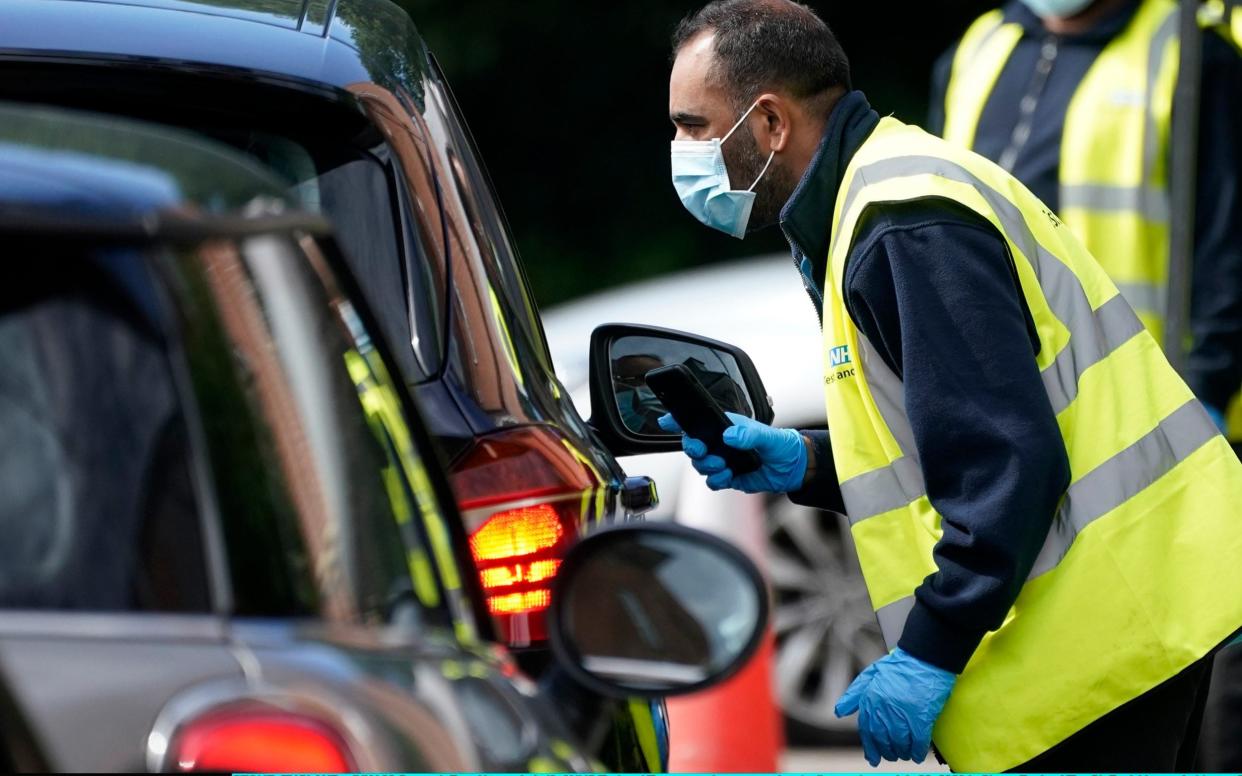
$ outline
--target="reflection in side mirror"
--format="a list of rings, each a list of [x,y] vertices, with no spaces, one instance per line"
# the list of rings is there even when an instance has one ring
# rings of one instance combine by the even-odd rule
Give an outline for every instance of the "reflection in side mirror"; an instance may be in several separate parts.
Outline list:
[[[647,524],[617,526],[591,535],[571,550],[558,575],[548,622],[552,646],[565,669],[582,685],[608,696],[663,696],[692,692],[728,678],[753,655],[767,623],[767,596],[758,570],[740,551],[714,536],[675,524]]]
[[[645,374],[663,366],[684,365],[724,411],[754,417],[755,413],[736,359],[731,353],[696,343],[641,335],[623,335],[610,340],[608,352],[612,375],[614,396],[621,419],[628,430],[637,434],[663,434],[656,419],[666,411],[653,391],[646,385]]]
[[[591,338],[591,376],[592,424],[616,455],[677,450],[680,446],[680,436],[664,432],[656,422],[667,410],[646,383],[644,376],[653,369],[674,365],[685,366],[725,412],[736,412],[769,424],[774,416],[759,376],[746,352],[731,345],[685,333],[652,327],[623,324],[607,324],[597,328]]]

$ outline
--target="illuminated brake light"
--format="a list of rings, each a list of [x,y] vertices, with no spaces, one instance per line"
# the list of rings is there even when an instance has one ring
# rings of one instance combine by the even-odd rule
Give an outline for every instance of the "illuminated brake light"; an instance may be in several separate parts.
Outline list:
[[[556,511],[550,504],[541,504],[533,506],[509,510],[493,515],[470,539],[471,550],[476,562],[521,557],[554,547],[561,540],[564,530]]]
[[[343,738],[324,723],[304,716],[271,709],[229,709],[214,712],[187,723],[174,737],[170,747],[171,762],[182,772],[345,773],[354,769]]]
[[[528,646],[546,639],[545,612],[551,601],[551,587],[562,558],[579,534],[580,527],[601,516],[603,483],[596,472],[559,432],[548,426],[522,426],[492,433],[476,440],[474,447],[453,466],[453,483],[466,526],[471,553],[479,572],[481,585],[500,638],[512,646]]]
[[[487,590],[513,585],[523,582],[537,582],[553,578],[560,566],[560,560],[544,560],[527,563],[520,563],[484,569],[480,571],[483,587]]]
[[[551,604],[551,594],[548,589],[539,590],[488,597],[488,603],[489,611],[495,615],[538,612],[544,610]]]

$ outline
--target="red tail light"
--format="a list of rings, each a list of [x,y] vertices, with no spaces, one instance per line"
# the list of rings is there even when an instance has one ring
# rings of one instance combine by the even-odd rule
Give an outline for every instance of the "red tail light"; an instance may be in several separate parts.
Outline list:
[[[482,438],[454,468],[453,480],[489,609],[501,638],[513,646],[527,646],[546,639],[545,612],[551,601],[551,583],[559,569],[560,559],[595,511],[595,497],[602,483],[590,465],[579,459],[559,434],[547,427],[531,426],[502,431]]]
[[[272,709],[228,709],[209,713],[183,726],[171,741],[169,762],[180,772],[344,773],[356,769],[344,739],[325,723],[305,716]]]

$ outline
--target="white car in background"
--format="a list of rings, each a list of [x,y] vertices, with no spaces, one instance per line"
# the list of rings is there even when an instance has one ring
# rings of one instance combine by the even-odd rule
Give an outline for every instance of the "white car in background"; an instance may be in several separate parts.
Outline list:
[[[882,641],[858,567],[845,518],[835,513],[797,506],[783,496],[750,495],[732,491],[712,493],[681,453],[646,455],[626,467],[650,475],[660,484],[661,506],[651,517],[675,520],[731,536],[743,525],[763,525],[761,568],[765,566],[773,587],[777,654],[774,674],[791,744],[823,743],[853,735],[855,719],[838,720],[832,707],[858,671],[883,653]],[[669,327],[737,345],[750,355],[772,400],[776,425],[799,428],[825,428],[820,330],[814,309],[788,254],[713,265],[605,291],[544,311],[543,318],[556,370],[583,416],[590,414],[587,335],[600,323],[623,322]]]

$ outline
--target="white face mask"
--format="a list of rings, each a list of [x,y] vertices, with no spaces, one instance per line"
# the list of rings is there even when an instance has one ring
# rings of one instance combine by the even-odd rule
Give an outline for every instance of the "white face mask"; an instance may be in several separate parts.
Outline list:
[[[1046,17],[1065,18],[1074,16],[1087,8],[1094,0],[1021,0],[1031,11],[1042,18]]]
[[[768,169],[774,157],[775,151],[771,153],[763,169],[749,188],[743,191],[731,189],[722,149],[722,145],[742,124],[758,102],[753,103],[723,138],[702,141],[688,140],[674,140],[671,144],[671,164],[672,182],[685,208],[702,223],[739,239],[744,238],[755,197],[754,189]]]

